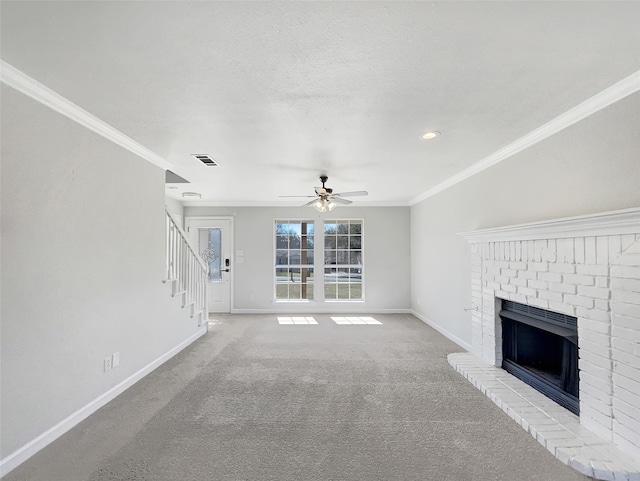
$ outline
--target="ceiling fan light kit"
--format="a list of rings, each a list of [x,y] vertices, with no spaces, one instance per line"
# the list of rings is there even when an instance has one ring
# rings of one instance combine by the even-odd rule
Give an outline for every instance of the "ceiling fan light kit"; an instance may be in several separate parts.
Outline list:
[[[315,201],[314,200],[313,206],[316,211],[323,213],[323,212],[332,211],[338,205],[333,202],[329,200],[323,199],[319,199]]]
[[[353,201],[343,198],[349,196],[363,196],[368,195],[368,191],[360,191],[337,193],[333,193],[333,189],[325,187],[325,183],[329,180],[327,176],[323,175],[319,177],[323,186],[314,188],[316,196],[280,196],[283,197],[313,197],[315,199],[301,206],[303,207],[312,206],[317,211],[321,213],[334,210],[338,204],[348,205]]]

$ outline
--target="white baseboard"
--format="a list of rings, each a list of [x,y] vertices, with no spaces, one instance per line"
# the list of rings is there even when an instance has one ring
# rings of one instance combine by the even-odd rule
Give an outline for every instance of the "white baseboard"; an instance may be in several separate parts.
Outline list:
[[[192,343],[207,332],[207,323],[198,329],[198,331],[175,347],[147,365],[103,394],[20,448],[4,458],[0,462],[0,477],[4,476],[42,449],[112,400],[127,389]]]
[[[317,307],[309,309],[303,306],[295,307],[286,305],[288,303],[283,303],[283,308],[255,309],[231,309],[231,314],[283,314],[291,315],[292,313],[307,314],[334,314],[338,313],[361,314],[413,314],[412,309],[370,309],[362,308],[354,309],[344,305],[337,303],[333,306],[329,308],[318,309]]]
[[[470,344],[464,341],[442,327],[434,323],[414,310],[409,310],[413,315],[428,325],[433,328],[452,341],[457,344],[464,349],[469,352],[473,352],[472,347]]]

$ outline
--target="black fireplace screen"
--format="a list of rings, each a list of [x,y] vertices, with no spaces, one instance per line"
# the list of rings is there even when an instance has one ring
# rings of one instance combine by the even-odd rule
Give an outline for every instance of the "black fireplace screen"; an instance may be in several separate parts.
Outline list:
[[[500,315],[502,320],[503,368],[558,403],[576,414],[579,414],[578,348],[577,343],[577,318],[509,301],[504,301]]]

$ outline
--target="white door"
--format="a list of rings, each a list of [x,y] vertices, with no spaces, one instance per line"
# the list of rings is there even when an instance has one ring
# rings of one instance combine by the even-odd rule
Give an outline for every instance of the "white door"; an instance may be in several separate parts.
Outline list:
[[[190,241],[199,254],[209,266],[207,298],[208,298],[208,307],[210,312],[226,313],[230,312],[231,300],[232,257],[233,241],[232,218],[212,218],[208,219],[198,218],[186,218],[186,225]]]

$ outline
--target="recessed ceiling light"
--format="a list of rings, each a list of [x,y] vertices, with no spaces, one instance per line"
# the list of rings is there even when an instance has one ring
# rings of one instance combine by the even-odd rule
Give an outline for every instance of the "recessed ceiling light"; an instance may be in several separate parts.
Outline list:
[[[427,131],[422,137],[422,139],[426,140],[430,140],[434,139],[440,135],[440,132],[436,131]]]
[[[203,196],[199,193],[195,192],[183,192],[182,195],[183,199],[185,197],[195,197],[200,198]]]

